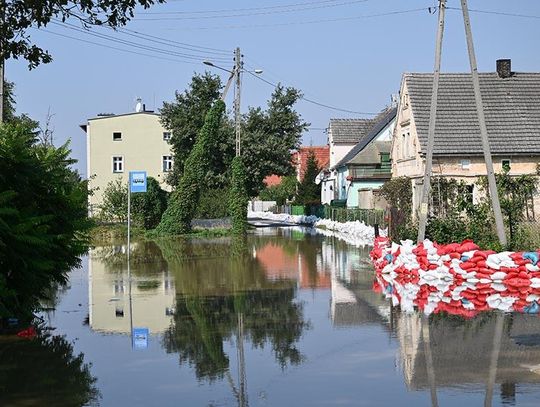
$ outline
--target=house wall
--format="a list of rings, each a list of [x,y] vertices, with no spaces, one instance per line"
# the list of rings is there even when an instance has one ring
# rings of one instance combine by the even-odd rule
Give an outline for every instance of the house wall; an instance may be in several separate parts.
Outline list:
[[[425,167],[425,159],[420,153],[420,145],[417,135],[414,117],[408,104],[408,93],[406,85],[403,83],[395,130],[393,134],[391,151],[392,167],[392,177],[406,176],[412,178],[413,188],[413,204],[415,208],[419,205],[422,183]],[[433,161],[433,176],[443,176],[462,180],[469,184],[473,184],[479,176],[487,176],[484,156],[466,156],[448,157],[434,156]],[[536,174],[537,166],[540,161],[540,156],[496,156],[492,157],[495,172],[499,173],[503,171],[502,160],[510,160],[510,175]],[[540,195],[536,195],[535,200],[535,212],[540,214]],[[477,201],[479,197],[476,192],[473,198]]]
[[[89,120],[87,125],[88,149],[88,176],[90,180],[90,187],[96,189],[94,195],[89,197],[90,209],[94,208],[102,202],[103,193],[108,183],[120,178],[124,184],[128,182],[129,171],[138,170],[146,170],[148,175],[158,180],[165,189],[171,189],[164,182],[165,174],[163,170],[162,156],[171,155],[171,147],[163,138],[163,132],[166,131],[160,123],[158,115],[147,113],[139,113],[120,116],[103,117]],[[123,156],[123,163],[124,167],[122,173],[113,173],[112,156]],[[122,141],[113,141],[113,132],[122,132]]]
[[[349,188],[347,200],[347,207],[357,207],[363,209],[373,209],[373,190],[377,190],[383,185],[384,181],[365,181],[361,182],[353,182]],[[370,197],[369,199],[366,197]]]
[[[335,144],[331,143],[330,146],[330,154],[329,167],[331,168],[335,166],[354,146],[356,144]]]

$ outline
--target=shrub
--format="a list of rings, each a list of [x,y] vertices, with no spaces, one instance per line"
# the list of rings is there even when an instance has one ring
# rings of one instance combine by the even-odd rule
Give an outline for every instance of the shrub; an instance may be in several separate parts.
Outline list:
[[[200,219],[215,219],[227,217],[229,215],[228,210],[228,200],[223,198],[228,195],[228,190],[224,189],[210,189],[202,192],[200,196],[198,205],[195,214],[195,218]]]
[[[161,188],[158,181],[152,177],[147,177],[147,193],[135,193],[131,195],[131,211],[133,223],[137,226],[143,227],[147,230],[155,228],[159,223],[163,214],[167,207],[168,193]]]
[[[123,223],[127,222],[127,195],[128,191],[127,184],[123,182],[121,178],[115,180],[108,183],[103,193],[103,199],[101,204],[99,207],[99,220],[106,222],[118,222]]]
[[[245,234],[247,227],[247,207],[249,200],[246,185],[246,171],[241,157],[236,156],[233,160],[232,165],[232,176],[229,203],[232,225],[232,231],[234,235],[240,235]]]
[[[69,158],[70,151],[66,145],[58,148],[38,144],[32,129],[23,125],[0,125],[0,318],[14,316],[29,320],[39,304],[55,287],[64,285],[67,281],[67,271],[80,264],[80,256],[86,252],[88,243],[88,231],[92,224],[87,217],[87,184],[69,167],[76,162]]]

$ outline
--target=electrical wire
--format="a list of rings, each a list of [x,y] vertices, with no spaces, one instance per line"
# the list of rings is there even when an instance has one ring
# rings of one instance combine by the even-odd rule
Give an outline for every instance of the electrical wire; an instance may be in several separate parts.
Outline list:
[[[314,24],[334,22],[350,21],[396,15],[412,13],[423,11],[428,11],[427,7],[410,9],[366,15],[347,17],[342,17],[325,19],[302,21],[296,21],[280,23],[259,24],[247,25],[229,25],[221,26],[199,27],[181,27],[180,30],[214,30],[233,29],[256,28],[265,28],[289,26]],[[134,21],[151,21],[149,20],[142,20],[138,19]]]
[[[236,12],[255,11],[276,9],[285,8],[300,7],[314,5],[333,3],[340,1],[341,0],[325,0],[321,1],[314,1],[310,2],[298,3],[279,5],[260,7],[244,8],[231,9],[211,10],[187,11],[169,12],[147,12],[143,14],[157,14],[155,15],[164,14],[202,14],[221,13]]]
[[[289,13],[304,11],[343,6],[367,2],[368,0],[351,0],[339,3],[308,7],[279,10],[254,12],[235,14],[214,15],[208,16],[193,16],[171,17],[162,17],[140,18],[135,19],[138,21],[147,21],[188,20],[199,20],[223,18],[227,18],[248,17],[266,15]],[[163,13],[169,15],[174,13]],[[145,13],[142,15],[151,14],[149,13]]]
[[[138,43],[131,41],[116,38],[106,34],[99,33],[78,27],[69,23],[61,22],[51,21],[52,24],[68,29],[105,40],[140,49],[165,55],[185,58],[200,61],[204,60],[204,56],[184,53],[164,49]],[[223,62],[231,60],[223,57],[218,57],[212,56],[213,59],[223,60]]]
[[[374,116],[379,113],[367,112],[362,112],[345,109],[340,108],[326,104],[301,96],[300,99],[318,106],[337,111],[354,114],[361,115],[369,115]],[[256,78],[270,85],[274,88],[278,86],[278,85],[267,80],[258,75],[257,75],[250,71],[244,71]]]
[[[540,19],[540,16],[534,15],[519,14],[513,13],[485,10],[473,9],[469,9],[469,12],[474,13],[488,14],[495,15],[504,16],[515,17],[533,19]],[[451,10],[462,11],[462,9],[461,8],[453,7],[446,7],[446,9]]]
[[[41,28],[40,29],[34,28],[36,30],[50,34],[78,41],[95,45],[124,52],[143,56],[153,58],[174,62],[195,65],[201,65],[195,62],[176,59],[168,58],[155,55],[138,52],[117,47],[104,44],[75,37],[59,33],[45,29]]]

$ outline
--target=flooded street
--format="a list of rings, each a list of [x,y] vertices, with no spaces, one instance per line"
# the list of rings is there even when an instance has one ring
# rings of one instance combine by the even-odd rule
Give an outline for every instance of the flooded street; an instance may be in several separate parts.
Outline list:
[[[535,315],[487,312],[470,319],[450,315],[434,314],[428,317],[402,313],[373,289],[374,273],[369,258],[369,247],[356,247],[332,237],[297,228],[259,230],[242,245],[232,244],[229,238],[185,240],[165,240],[134,243],[130,271],[126,263],[125,245],[95,247],[83,261],[83,267],[70,273],[70,288],[60,293],[56,311],[43,315],[51,336],[32,341],[0,339],[0,404],[8,406],[75,406],[84,405],[117,406],[327,406],[331,405],[372,406],[540,405],[540,319]],[[133,327],[138,333],[133,340],[130,334]]]

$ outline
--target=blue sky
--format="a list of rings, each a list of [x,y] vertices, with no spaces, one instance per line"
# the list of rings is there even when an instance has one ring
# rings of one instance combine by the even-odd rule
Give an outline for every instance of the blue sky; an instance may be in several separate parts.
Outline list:
[[[7,61],[6,78],[16,83],[17,110],[44,122],[49,108],[53,115],[55,145],[71,139],[73,156],[79,160],[78,168],[85,173],[85,135],[78,126],[101,112],[123,113],[133,111],[136,97],[142,97],[148,109],[159,109],[163,101],[173,100],[175,90],[184,90],[194,73],[206,70],[201,60],[208,59],[227,67],[232,66],[232,52],[236,46],[241,47],[247,67],[264,69],[262,77],[271,82],[280,82],[301,89],[307,98],[332,106],[358,112],[377,112],[390,102],[391,94],[398,93],[402,72],[431,72],[433,68],[437,15],[427,11],[438,3],[433,0],[281,0],[272,2],[259,0],[231,0],[227,2],[216,0],[178,0],[137,12],[128,29],[173,41],[226,51],[195,52],[146,41],[99,27],[93,31],[140,44],[200,56],[187,63],[185,57],[160,55],[177,61],[166,60],[128,53],[52,34],[53,32],[110,46],[158,56],[154,53],[101,39],[57,25],[47,27],[48,33],[31,29],[32,39],[53,54],[53,62],[30,71],[24,61]],[[540,2],[536,0],[469,0],[469,9],[523,15],[516,16],[470,12],[479,70],[493,72],[496,58],[511,58],[514,71],[540,71],[538,44],[540,37]],[[447,14],[442,63],[443,72],[468,72],[469,68],[461,11],[449,9]],[[330,117],[370,117],[365,115],[344,113],[301,101],[296,108],[313,128],[303,136],[303,144],[326,144],[326,136],[322,129],[327,127]],[[242,112],[249,106],[264,105],[273,90],[270,86],[246,74],[243,81]],[[460,0],[448,0],[449,8],[460,8]]]

